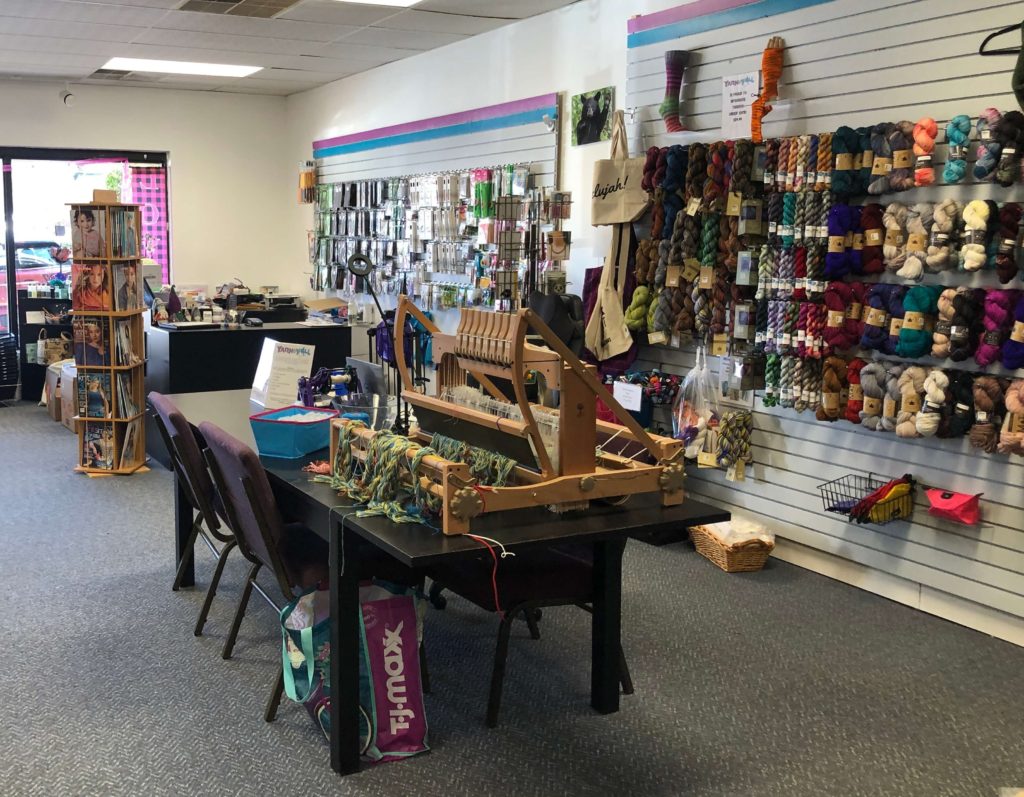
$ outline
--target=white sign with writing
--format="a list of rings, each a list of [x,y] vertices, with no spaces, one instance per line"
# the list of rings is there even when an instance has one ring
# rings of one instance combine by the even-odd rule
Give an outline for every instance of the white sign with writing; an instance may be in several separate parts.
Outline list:
[[[759,72],[754,72],[722,77],[722,116],[721,123],[723,139],[749,138],[751,134],[752,104],[759,95]]]
[[[279,342],[267,337],[263,343],[263,347],[251,390],[250,400],[265,407],[276,408],[294,404],[297,399],[299,377],[311,376],[315,346]]]
[[[628,411],[640,411],[643,392],[643,388],[639,385],[617,381],[613,383],[613,397]]]

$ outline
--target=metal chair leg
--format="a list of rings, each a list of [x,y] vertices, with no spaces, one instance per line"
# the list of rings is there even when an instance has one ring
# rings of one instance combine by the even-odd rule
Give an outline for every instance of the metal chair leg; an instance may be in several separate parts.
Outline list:
[[[266,707],[264,718],[266,722],[274,722],[284,691],[283,671],[279,667],[273,690]]]
[[[541,636],[537,622],[540,612],[538,609],[526,608],[523,612],[532,640],[539,640]]]
[[[194,558],[194,547],[201,527],[202,519],[201,514],[195,521],[186,544],[186,548],[178,567],[172,587],[172,591],[178,591],[185,574]]]
[[[491,682],[489,699],[487,708],[486,723],[487,727],[492,728],[497,726],[499,712],[512,622],[515,612],[509,612],[503,618],[499,626],[498,637]]]
[[[194,628],[194,636],[201,636],[212,604],[213,597],[215,596],[227,559],[228,554],[238,544],[233,540],[226,544],[221,550],[218,557],[218,561],[210,584],[207,591],[201,611]]]
[[[429,672],[425,647],[425,643],[421,642],[419,646],[419,659],[421,675],[421,681],[422,689],[425,694],[430,694],[431,690]]]
[[[623,694],[628,695],[632,695],[634,691],[633,683],[624,652],[620,644],[619,649],[619,677],[622,688]]]
[[[251,569],[238,605],[229,635],[222,651],[222,658],[226,660],[230,659],[240,626],[245,613],[252,590],[255,579],[262,565],[256,562]]]

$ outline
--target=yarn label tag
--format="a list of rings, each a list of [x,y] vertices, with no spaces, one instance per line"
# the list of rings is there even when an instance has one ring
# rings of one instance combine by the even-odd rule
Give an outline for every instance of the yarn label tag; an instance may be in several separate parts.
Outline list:
[[[794,229],[792,225],[788,225],[782,224],[779,229],[779,234],[784,237],[792,237],[794,234]]]
[[[710,266],[701,266],[699,272],[699,280],[698,287],[701,289],[712,289],[714,282],[714,269]]]
[[[741,482],[745,481],[745,460],[738,460],[728,468],[726,476],[727,480],[734,482]]]
[[[1017,434],[1024,433],[1024,414],[1020,413],[1011,413],[1008,417],[1007,427],[1009,432],[1012,434]]]
[[[835,169],[838,171],[847,171],[852,170],[854,161],[852,153],[837,153],[835,157]]]
[[[985,141],[991,140],[992,133],[990,127],[985,127],[984,129],[980,130],[979,134],[980,140]]]
[[[935,324],[934,333],[937,335],[941,335],[952,339],[952,326],[950,322],[946,320],[937,320]],[[958,327],[958,329],[964,329],[964,327]]]
[[[1011,157],[1016,154],[1016,149],[1013,147],[1002,147],[1001,154],[1003,158]]]
[[[886,175],[893,169],[893,163],[891,158],[881,157],[874,157],[870,174],[877,176]]]
[[[912,150],[906,149],[901,150],[894,150],[892,153],[892,167],[904,169],[912,167],[913,159]]]
[[[837,412],[840,404],[840,395],[837,391],[836,393],[827,392],[822,394],[822,405],[826,411]]]
[[[899,248],[903,245],[903,240],[902,231],[898,229],[887,229],[884,240],[884,246]]]
[[[847,405],[850,399],[850,391],[847,386],[843,386],[840,391],[839,395],[840,403],[843,406]]]
[[[700,264],[698,260],[694,258],[688,258],[684,260],[681,278],[686,283],[691,283],[698,275],[700,271]]]
[[[729,192],[725,212],[727,216],[734,216],[738,217],[740,215],[742,204],[742,195],[734,192]]]
[[[723,333],[714,334],[711,347],[711,354],[714,356],[723,356],[727,354],[728,350],[728,335]]]
[[[906,311],[901,328],[904,329],[920,331],[924,329],[925,325],[925,318],[924,314],[916,311]]]
[[[895,418],[897,414],[897,406],[895,398],[894,398],[886,394],[883,401],[882,412],[882,417],[887,418]]]
[[[914,414],[921,410],[921,398],[915,391],[903,394],[900,407],[900,413]]]
[[[768,226],[768,231],[770,235],[775,235],[778,229],[778,223],[775,221],[769,221]]]
[[[701,205],[701,199],[698,197],[691,198],[686,207],[686,214],[690,216],[695,216],[699,212]]]
[[[860,232],[854,232],[853,239],[852,248],[858,251],[862,250],[864,246],[864,233]]]
[[[873,229],[865,230],[864,235],[865,243],[870,246],[882,246],[883,236],[881,228],[875,228]]]
[[[999,254],[1008,254],[1012,252],[1016,244],[1015,240],[1008,238],[1004,238],[1001,243],[999,249]]]
[[[983,340],[984,343],[990,346],[999,346],[1003,343],[1002,331],[997,329],[998,330],[990,330],[985,333]]]
[[[962,344],[967,341],[969,334],[969,327],[964,325],[950,325],[948,333],[951,341]],[[941,334],[939,329],[941,322],[936,322],[936,332]]]
[[[808,171],[806,177],[806,181],[808,185],[817,184],[818,180],[818,171]]]
[[[926,236],[922,233],[913,233],[908,236],[907,243],[907,250],[911,252],[924,252],[926,249]]]
[[[855,384],[850,384],[848,390],[848,401],[864,401],[863,388],[861,384],[857,383]]]
[[[859,169],[871,169],[873,165],[874,155],[874,151],[870,148],[860,153],[859,157],[855,158],[854,168]]]
[[[917,157],[916,164],[916,168],[931,168],[932,158],[932,154],[922,154]]]
[[[966,153],[966,147],[962,145],[949,145],[948,152],[948,158],[951,160],[964,160]]]
[[[898,337],[903,326],[904,322],[904,318],[896,317],[892,317],[890,324],[890,337]]]
[[[1024,343],[1024,321],[1016,321],[1014,324],[1010,334],[1010,340],[1019,343]]]
[[[946,233],[940,232],[933,230],[930,237],[929,242],[929,247],[942,247],[949,239],[949,235]]]
[[[853,302],[847,309],[845,318],[856,321],[860,320],[863,312],[863,307],[861,303]]]
[[[846,241],[845,236],[841,235],[828,236],[828,253],[839,254],[844,252],[846,247]]]
[[[986,230],[983,226],[982,228],[971,228],[965,232],[966,234],[963,239],[963,243],[965,244],[985,246]]]
[[[680,283],[681,271],[681,267],[677,265],[669,265],[666,270],[665,285],[668,287],[678,287]]]
[[[667,337],[663,331],[656,331],[648,334],[648,345],[658,345],[666,343]]]
[[[718,466],[716,453],[711,452],[702,451],[698,453],[697,460],[698,468],[717,468]]]
[[[882,407],[879,399],[872,397],[863,397],[863,409],[865,414],[871,416],[876,416],[880,415]]]
[[[865,324],[879,328],[884,327],[886,320],[886,312],[879,308],[870,307],[868,310],[865,320]]]
[[[826,327],[833,329],[841,327],[845,320],[845,313],[840,310],[828,310]]]
[[[774,184],[775,180],[775,174],[771,171],[767,170],[764,172],[763,183],[767,185]]]
[[[989,417],[987,412],[982,410],[977,410],[975,413],[975,418],[976,422],[984,424],[989,422]]]

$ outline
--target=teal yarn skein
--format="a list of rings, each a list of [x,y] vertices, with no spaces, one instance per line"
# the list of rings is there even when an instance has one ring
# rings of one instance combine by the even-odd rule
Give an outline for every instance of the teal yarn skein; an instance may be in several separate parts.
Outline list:
[[[943,171],[943,181],[948,184],[955,184],[964,179],[968,170],[968,163],[966,159],[967,147],[970,141],[972,127],[970,116],[961,114],[954,117],[946,126],[946,139],[948,147],[948,158]]]
[[[941,286],[921,285],[910,288],[903,300],[904,316],[904,323],[901,329],[895,351],[898,356],[913,359],[919,358],[930,352],[933,340],[933,333],[923,326],[924,317],[935,315],[939,296],[943,290]],[[921,315],[922,329],[916,329],[908,325],[907,316],[911,313],[916,313]]]

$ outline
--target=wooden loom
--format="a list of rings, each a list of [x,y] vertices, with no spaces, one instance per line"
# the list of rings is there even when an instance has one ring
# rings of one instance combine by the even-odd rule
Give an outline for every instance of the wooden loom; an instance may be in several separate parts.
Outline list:
[[[420,486],[442,499],[442,528],[445,534],[468,533],[471,519],[485,513],[546,505],[557,511],[584,508],[594,499],[617,499],[640,493],[659,492],[663,506],[682,504],[684,475],[683,442],[646,432],[599,381],[594,367],[583,364],[534,312],[524,308],[513,314],[463,309],[456,334],[444,334],[404,295],[399,301],[394,324],[396,357],[403,388],[402,399],[415,407],[420,426],[409,438],[426,446],[435,431],[481,448],[502,453],[517,461],[510,486],[478,486],[467,464],[427,455],[419,463]],[[415,385],[405,355],[406,323],[410,314],[432,335],[433,359],[438,365],[438,397],[466,382],[466,373],[471,374],[492,398],[507,402],[490,378],[509,379],[523,420],[498,416],[421,392]],[[554,410],[528,402],[524,377],[530,369],[542,375],[548,388],[560,390],[560,409]],[[352,455],[362,459],[375,432],[367,427],[354,430]],[[554,457],[545,444],[538,418],[557,416]],[[598,449],[599,439],[609,441],[613,436],[636,453],[628,457]],[[600,398],[621,423],[617,424],[597,420],[595,398]],[[333,421],[332,463],[340,432],[346,420]],[[548,348],[527,342],[527,332],[532,330]],[[636,460],[643,453],[647,462]],[[536,462],[536,469],[523,464]]]

